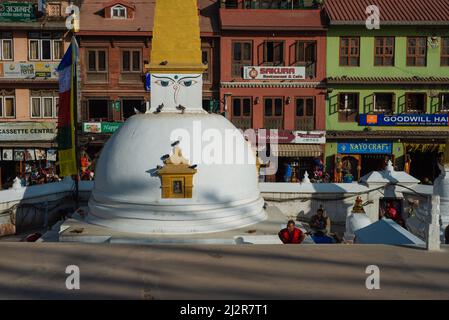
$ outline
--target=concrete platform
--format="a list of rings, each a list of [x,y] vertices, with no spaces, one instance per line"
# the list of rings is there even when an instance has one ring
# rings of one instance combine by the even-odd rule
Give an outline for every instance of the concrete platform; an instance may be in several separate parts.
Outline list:
[[[56,234],[59,234],[59,242],[109,243],[119,243],[123,244],[127,243],[142,244],[234,244],[238,243],[269,244],[279,244],[280,241],[277,235],[281,227],[285,225],[288,220],[286,216],[276,207],[268,207],[267,210],[268,219],[262,222],[242,228],[223,232],[186,235],[163,235],[165,234],[149,235],[119,232],[85,222],[78,214],[71,219],[66,220],[62,225],[58,226],[44,236],[44,242],[53,242]]]
[[[0,299],[449,299],[449,248],[445,245],[440,252],[430,252],[418,249],[379,245],[242,245],[238,246],[202,245],[136,245],[61,243],[0,243]],[[68,265],[77,265],[80,270],[80,290],[67,290],[65,286],[66,277],[65,270]],[[380,269],[380,290],[366,290],[366,266],[376,264]]]

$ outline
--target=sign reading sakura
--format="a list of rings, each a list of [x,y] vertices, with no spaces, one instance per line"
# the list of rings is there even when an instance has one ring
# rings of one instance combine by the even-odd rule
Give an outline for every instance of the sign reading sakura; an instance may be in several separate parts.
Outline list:
[[[277,67],[255,66],[248,66],[244,68],[244,79],[253,80],[305,80],[305,67]]]
[[[324,131],[295,131],[291,132],[295,135],[294,143],[303,144],[325,144],[326,142],[326,132]]]

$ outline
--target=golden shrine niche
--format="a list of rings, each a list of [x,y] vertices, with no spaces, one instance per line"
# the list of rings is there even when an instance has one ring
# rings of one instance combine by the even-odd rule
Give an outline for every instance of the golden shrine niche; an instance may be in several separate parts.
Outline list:
[[[192,198],[193,190],[193,176],[197,173],[196,166],[197,165],[191,166],[186,158],[183,157],[181,149],[177,146],[175,146],[172,155],[163,158],[164,166],[158,169],[157,173],[161,179],[161,198]]]

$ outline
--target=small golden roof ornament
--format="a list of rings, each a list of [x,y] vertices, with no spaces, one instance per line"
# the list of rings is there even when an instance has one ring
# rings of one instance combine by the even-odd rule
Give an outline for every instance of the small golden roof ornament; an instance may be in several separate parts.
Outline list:
[[[353,213],[365,213],[363,206],[363,201],[360,196],[357,196],[355,203],[352,210]]]

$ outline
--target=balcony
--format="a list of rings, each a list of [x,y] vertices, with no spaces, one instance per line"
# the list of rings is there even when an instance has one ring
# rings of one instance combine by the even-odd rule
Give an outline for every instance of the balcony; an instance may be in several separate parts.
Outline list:
[[[244,130],[251,128],[252,128],[252,119],[248,117],[242,118],[244,117],[239,117],[241,118],[232,118],[231,121],[234,125],[236,128]]]
[[[283,124],[283,117],[265,117],[264,120],[264,128],[267,129],[283,129],[284,125]]]
[[[311,131],[315,130],[315,117],[311,116],[313,117],[297,117],[295,121],[295,130],[302,131]]]

